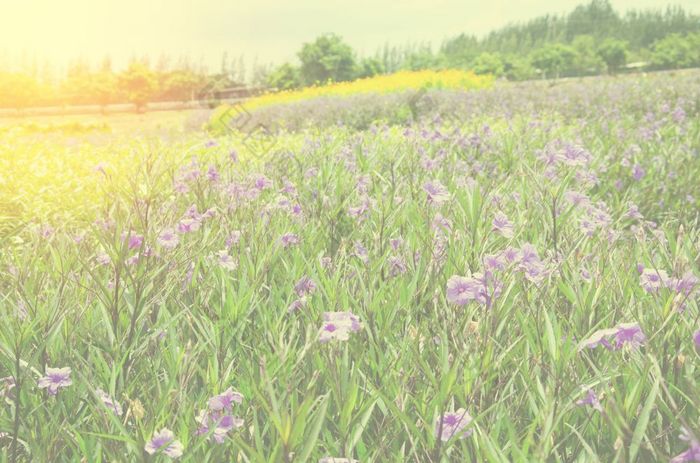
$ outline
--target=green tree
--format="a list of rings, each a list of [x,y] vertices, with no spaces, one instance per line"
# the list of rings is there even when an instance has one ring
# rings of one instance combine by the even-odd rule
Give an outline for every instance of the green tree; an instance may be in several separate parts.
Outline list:
[[[484,52],[479,55],[474,61],[473,66],[473,71],[477,74],[490,74],[496,76],[501,76],[504,71],[504,65],[503,60],[500,54]]]
[[[422,46],[408,50],[407,49],[405,63],[403,67],[414,71],[434,68],[439,62],[439,58],[434,55],[429,45],[422,45]]]
[[[136,107],[137,111],[144,111],[148,102],[152,101],[158,90],[158,82],[155,73],[147,66],[140,62],[134,61],[119,75],[118,82],[118,87]]]
[[[604,68],[605,64],[598,53],[598,50],[596,46],[595,38],[591,35],[579,35],[574,38],[571,44],[576,53],[576,57],[573,64],[573,69],[580,75],[600,73],[599,72]]]
[[[568,15],[566,23],[567,38],[570,40],[578,35],[589,34],[598,39],[616,36],[620,31],[621,19],[612,7],[608,0],[593,0],[587,4],[578,6]]]
[[[617,39],[609,38],[604,40],[598,48],[598,54],[605,64],[609,73],[614,73],[624,66],[627,60],[628,52],[628,46],[627,42]]]
[[[510,55],[503,57],[503,75],[509,80],[524,80],[533,78],[535,76],[535,72],[527,59],[518,55]]]
[[[540,70],[544,78],[558,78],[561,72],[571,68],[576,55],[575,49],[562,44],[557,43],[555,44],[548,44],[534,51],[531,56],[531,62],[534,67]]]
[[[355,58],[352,48],[343,41],[341,37],[334,34],[327,34],[319,37],[313,42],[304,44],[298,55],[301,62],[300,74],[303,83],[309,85],[319,82],[324,83],[328,81],[344,81],[351,80],[355,74]]]
[[[300,83],[300,75],[299,68],[285,62],[270,73],[267,79],[267,85],[280,90],[290,90],[299,87]]]
[[[358,66],[357,77],[362,78],[371,77],[383,73],[384,69],[382,63],[379,59],[375,58],[365,58],[360,61]]]
[[[678,34],[671,34],[656,42],[653,47],[652,62],[654,67],[667,69],[670,68],[681,68],[688,67],[694,64],[694,55],[699,52],[688,39]]]

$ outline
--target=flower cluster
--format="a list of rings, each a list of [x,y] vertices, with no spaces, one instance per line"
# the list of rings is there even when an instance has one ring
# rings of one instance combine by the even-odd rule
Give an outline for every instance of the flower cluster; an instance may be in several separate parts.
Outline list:
[[[196,418],[199,427],[196,433],[198,435],[206,435],[210,433],[214,440],[218,443],[223,443],[228,433],[232,430],[242,427],[244,423],[243,419],[232,415],[233,403],[242,403],[244,397],[239,393],[230,388],[222,393],[211,398],[208,403],[208,407],[200,411]]]

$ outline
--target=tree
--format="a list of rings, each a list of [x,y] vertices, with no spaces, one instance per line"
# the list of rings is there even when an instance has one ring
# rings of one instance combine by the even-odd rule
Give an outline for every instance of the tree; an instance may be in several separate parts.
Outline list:
[[[473,64],[473,71],[477,74],[490,74],[496,76],[502,75],[504,71],[504,65],[503,60],[500,54],[484,52],[476,58]]]
[[[327,34],[319,37],[313,42],[304,44],[298,55],[301,62],[301,68],[300,72],[302,83],[307,84],[324,83],[331,80],[337,82],[351,80],[355,73],[355,60],[352,48],[344,42],[341,37],[334,34]]]
[[[598,47],[598,54],[606,65],[609,73],[613,73],[619,70],[626,62],[628,54],[628,46],[627,42],[618,39],[608,38]]]
[[[658,68],[679,68],[688,67],[694,64],[694,54],[698,53],[697,49],[693,47],[692,43],[687,38],[677,34],[671,34],[656,42],[653,47],[652,64]],[[700,44],[700,40],[696,41]]]
[[[504,57],[503,58],[503,75],[509,80],[523,80],[532,78],[536,73],[526,58],[516,55],[509,55]]]
[[[285,63],[276,68],[273,72],[270,73],[267,79],[267,85],[280,90],[290,90],[299,87],[300,81],[299,68],[296,67],[288,63]]]
[[[161,97],[166,100],[175,101],[180,101],[185,102],[193,99],[196,93],[203,86],[203,76],[198,75],[193,71],[189,69],[179,69],[170,72],[165,75],[163,80]]]
[[[573,64],[574,70],[580,75],[599,73],[603,68],[605,64],[598,53],[595,40],[592,35],[579,35],[574,38],[571,45],[577,54]]]
[[[380,74],[384,73],[384,68],[381,61],[376,58],[363,58],[358,65],[357,78],[365,78],[374,76]]]
[[[35,102],[40,91],[40,87],[36,79],[26,74],[18,73],[14,73],[0,72],[0,107],[12,108],[21,111]]]
[[[156,75],[150,68],[141,62],[134,61],[129,64],[128,68],[119,75],[118,84],[119,89],[124,92],[129,101],[133,103],[138,111],[144,110],[147,103],[153,99],[158,89]]]
[[[620,32],[621,21],[618,15],[612,7],[608,0],[593,0],[585,5],[579,5],[568,15],[566,27],[567,31],[567,38],[571,39],[578,35],[590,34],[597,39],[614,36]]]
[[[89,99],[100,106],[102,113],[106,113],[106,106],[117,101],[117,77],[110,71],[103,70],[90,76]]]
[[[403,67],[414,71],[434,68],[438,63],[439,57],[437,57],[433,54],[430,46],[425,44],[418,47],[412,47],[406,53],[405,63]]]
[[[562,44],[548,44],[534,51],[531,56],[531,64],[542,72],[545,78],[550,77],[558,78],[563,70],[570,69],[576,54],[573,48]]]

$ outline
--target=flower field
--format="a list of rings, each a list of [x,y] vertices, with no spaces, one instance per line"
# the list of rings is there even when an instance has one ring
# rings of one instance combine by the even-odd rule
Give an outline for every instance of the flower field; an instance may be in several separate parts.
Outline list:
[[[463,91],[449,86],[425,92],[309,99],[250,109],[259,123],[284,125],[266,151],[258,150],[237,131],[194,131],[132,136],[101,131],[61,133],[2,130],[0,143],[0,462],[130,461],[243,462],[605,462],[700,461],[700,73],[691,71],[502,85]]]
[[[477,76],[473,72],[450,69],[439,71],[431,70],[409,71],[402,71],[344,82],[333,83],[302,88],[297,90],[284,91],[264,94],[247,101],[245,105],[248,111],[267,106],[291,103],[321,97],[345,97],[360,94],[377,94],[397,92],[427,88],[452,89],[475,89],[489,87],[494,79],[490,76]]]

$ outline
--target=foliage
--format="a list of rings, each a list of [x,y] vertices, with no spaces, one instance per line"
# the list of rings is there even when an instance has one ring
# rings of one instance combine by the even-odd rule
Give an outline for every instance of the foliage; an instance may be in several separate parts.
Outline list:
[[[382,63],[378,59],[374,58],[363,58],[358,65],[357,78],[365,78],[372,77],[379,74],[384,74],[384,68]]]
[[[682,68],[694,66],[700,66],[700,33],[684,36],[677,34],[672,34],[667,36],[655,43],[653,49],[652,62],[654,66],[661,69],[670,68]]]
[[[579,35],[574,38],[571,45],[577,54],[573,64],[575,70],[579,75],[593,74],[597,74],[604,68],[605,64],[599,54],[596,44],[595,38],[591,35]]]
[[[127,69],[119,75],[120,84],[130,102],[134,103],[138,109],[143,109],[148,102],[151,101],[157,90],[157,80],[156,76],[147,65],[137,62],[132,62]]]
[[[351,80],[355,74],[355,59],[353,50],[336,34],[327,34],[319,37],[313,42],[304,44],[298,55],[301,63],[300,74],[303,83],[307,85],[322,84],[330,82],[341,82]]]
[[[531,56],[531,61],[533,65],[543,73],[544,77],[559,77],[562,71],[570,67],[575,60],[576,54],[573,48],[562,44],[557,43],[547,45],[534,51]]]
[[[267,78],[267,85],[272,88],[279,90],[291,90],[300,87],[300,73],[298,68],[288,63],[285,63],[273,71]]]
[[[619,70],[626,62],[628,54],[628,44],[623,41],[609,38],[602,42],[597,51],[602,60],[606,65],[609,73],[613,73]]]
[[[0,99],[5,107],[9,107],[17,110],[21,110],[31,105],[36,100],[40,87],[37,81],[33,78],[25,74],[19,73],[12,73],[0,72]]]
[[[481,53],[475,60],[473,64],[473,70],[477,75],[490,74],[496,76],[502,75],[504,71],[504,64],[500,55],[493,53]]]

